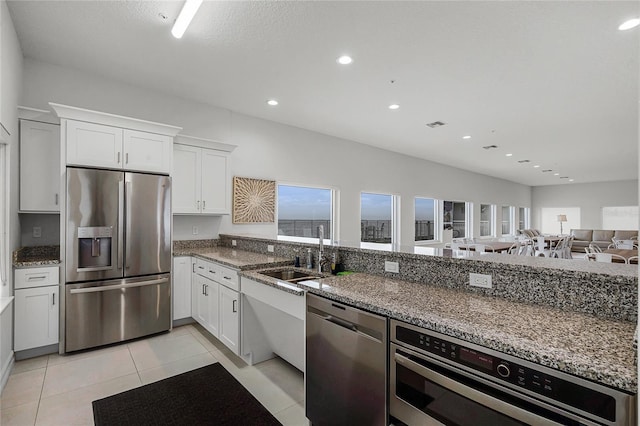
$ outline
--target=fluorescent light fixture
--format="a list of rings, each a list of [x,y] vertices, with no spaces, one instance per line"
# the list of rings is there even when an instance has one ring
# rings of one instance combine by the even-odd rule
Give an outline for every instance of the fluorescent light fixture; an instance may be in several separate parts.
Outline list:
[[[390,104],[388,108],[392,110],[396,110],[399,109],[400,106],[397,104]]]
[[[640,19],[638,18],[634,18],[626,21],[619,26],[618,29],[624,31],[624,30],[628,30],[634,28],[639,25],[640,25]]]
[[[469,139],[472,137],[470,135],[466,135],[461,138],[463,139]]]
[[[180,39],[183,35],[204,0],[186,0],[180,13],[177,18],[171,31],[174,37]]]
[[[280,103],[277,100],[271,99],[267,101],[267,104],[270,106],[276,106]]]
[[[342,65],[347,65],[352,63],[353,61],[353,60],[350,56],[346,55],[342,55],[344,56],[340,56],[337,60],[338,63]]]
[[[514,155],[512,153],[508,153],[504,155],[507,157],[510,157]]]

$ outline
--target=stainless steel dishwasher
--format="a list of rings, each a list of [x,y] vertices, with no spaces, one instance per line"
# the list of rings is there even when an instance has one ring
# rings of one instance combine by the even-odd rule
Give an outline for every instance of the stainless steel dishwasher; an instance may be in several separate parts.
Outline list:
[[[306,357],[305,396],[306,416],[313,425],[388,425],[387,400],[387,319],[355,308],[313,295],[307,293],[306,326]]]

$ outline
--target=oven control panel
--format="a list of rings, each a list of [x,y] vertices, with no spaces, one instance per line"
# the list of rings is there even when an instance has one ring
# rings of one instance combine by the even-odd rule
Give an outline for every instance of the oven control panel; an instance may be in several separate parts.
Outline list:
[[[596,414],[611,421],[615,421],[615,398],[597,391],[542,372],[532,368],[526,367],[505,357],[497,357],[469,347],[455,343],[428,333],[397,325],[395,331],[397,341],[419,350],[430,353],[454,363],[468,367],[476,371],[533,392],[593,414]]]

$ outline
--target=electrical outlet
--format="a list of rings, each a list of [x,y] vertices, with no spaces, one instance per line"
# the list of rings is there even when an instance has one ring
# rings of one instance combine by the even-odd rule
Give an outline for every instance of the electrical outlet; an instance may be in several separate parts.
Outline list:
[[[470,285],[473,286],[485,288],[492,288],[492,282],[491,275],[478,274],[474,273],[470,273]]]
[[[234,238],[231,242],[231,245],[235,247],[236,245],[237,247],[237,242]]]
[[[400,263],[396,262],[385,261],[385,272],[388,272],[399,273],[399,264]]]
[[[197,235],[198,233],[198,228],[197,226],[193,226],[192,229],[192,233],[193,235]]]
[[[268,245],[267,247],[267,251],[271,253],[275,252],[274,251],[274,246],[272,245]]]
[[[33,229],[32,234],[34,238],[40,238],[41,236],[41,227],[33,227]]]

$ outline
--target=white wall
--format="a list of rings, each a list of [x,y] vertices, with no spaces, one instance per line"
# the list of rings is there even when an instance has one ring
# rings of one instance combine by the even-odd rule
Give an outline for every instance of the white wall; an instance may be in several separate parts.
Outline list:
[[[8,150],[9,166],[9,204],[8,208],[9,218],[9,252],[20,246],[20,237],[18,215],[19,200],[18,183],[18,158],[19,153],[18,144],[18,122],[17,107],[21,94],[23,79],[23,57],[14,26],[5,1],[2,1],[0,15],[1,31],[0,42],[1,46],[0,55],[0,120],[10,134]],[[0,296],[12,296],[11,283],[1,289]],[[7,278],[12,282],[12,274],[8,273]]]
[[[638,180],[606,182],[580,184],[570,184],[532,187],[532,223],[534,228],[541,227],[540,212],[543,207],[580,207],[580,227],[584,229],[602,229],[602,222],[601,211],[603,206],[629,206],[638,205]]]
[[[234,113],[224,109],[126,85],[74,70],[28,59],[25,62],[25,81],[23,105],[36,108],[47,108],[50,101],[182,126],[184,134],[230,143],[238,146],[232,154],[231,175],[269,179],[294,184],[329,186],[339,190],[341,213],[340,221],[341,241],[359,241],[359,203],[361,191],[383,192],[401,195],[401,221],[411,224],[402,233],[401,240],[403,244],[413,244],[413,197],[420,196],[484,203],[506,204],[526,207],[530,206],[530,187],[429,162],[306,130]],[[212,238],[219,232],[236,233],[275,237],[278,228],[275,224],[261,225],[232,225],[230,217],[216,218],[199,218],[175,216],[174,221],[174,238]],[[199,236],[191,235],[192,223],[199,223]],[[479,229],[479,212],[477,208],[474,229]]]

